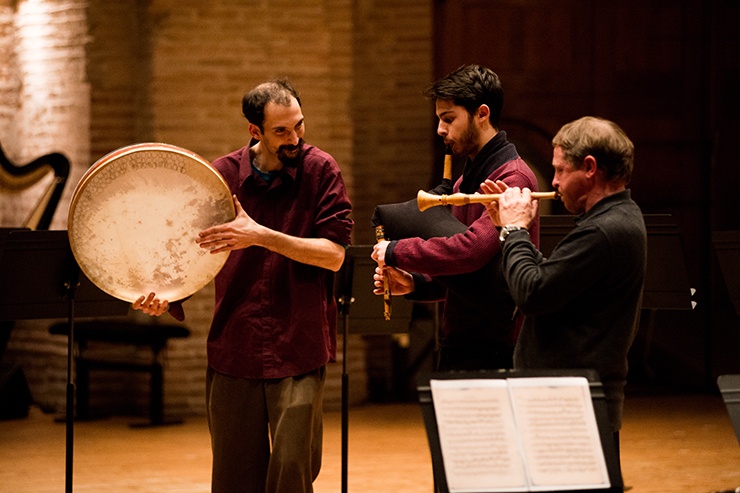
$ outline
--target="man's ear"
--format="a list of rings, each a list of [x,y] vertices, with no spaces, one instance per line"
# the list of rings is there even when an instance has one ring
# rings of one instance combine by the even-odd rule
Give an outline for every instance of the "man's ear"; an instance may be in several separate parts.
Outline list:
[[[256,140],[261,140],[262,134],[262,133],[258,125],[250,123],[248,126],[248,130],[251,136]]]
[[[478,107],[476,114],[478,118],[484,121],[488,121],[490,116],[490,109],[486,104],[482,104],[482,105]]]
[[[591,177],[595,175],[598,170],[596,159],[592,155],[588,155],[584,158],[582,167],[587,177]]]

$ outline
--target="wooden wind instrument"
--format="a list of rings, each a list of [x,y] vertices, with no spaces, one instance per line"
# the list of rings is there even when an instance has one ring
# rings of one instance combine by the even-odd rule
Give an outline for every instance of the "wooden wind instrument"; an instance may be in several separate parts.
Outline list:
[[[420,237],[426,239],[439,236],[450,236],[464,231],[467,227],[453,216],[449,209],[439,208],[423,213],[419,211],[416,198],[404,202],[393,204],[382,204],[377,206],[372,218],[372,225],[375,229],[376,242],[387,240],[396,240],[414,237]],[[448,145],[445,151],[443,178],[440,184],[430,191],[436,196],[452,193],[453,189],[452,174],[452,152]],[[384,288],[384,314],[385,320],[390,320],[390,307],[391,293],[386,284]]]
[[[445,154],[443,168],[443,180],[447,180],[452,184],[452,151],[450,146],[446,146],[445,150]]]
[[[391,316],[391,292],[388,280],[384,272],[383,289],[384,315],[384,320],[390,320]],[[376,225],[375,228],[376,244],[386,239],[383,225]]]
[[[448,195],[436,195],[420,190],[417,195],[417,204],[420,211],[424,211],[434,206],[447,205],[451,205],[460,206],[475,203],[488,203],[499,200],[503,194],[472,194],[456,193]],[[556,191],[551,192],[531,192],[531,198],[540,200],[547,199],[557,200],[559,197]]]

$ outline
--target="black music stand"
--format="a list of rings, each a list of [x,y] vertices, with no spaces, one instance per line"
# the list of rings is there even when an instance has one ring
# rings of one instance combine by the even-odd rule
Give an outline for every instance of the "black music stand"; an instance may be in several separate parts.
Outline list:
[[[740,374],[727,374],[718,376],[717,383],[720,390],[729,415],[739,444],[740,444]]]
[[[678,228],[672,216],[668,214],[644,214],[644,219],[648,237],[648,252],[642,308],[657,310],[689,310],[693,308],[690,289]],[[566,215],[541,216],[540,251],[547,257],[563,237],[575,227],[574,216]]]
[[[348,273],[338,277],[344,279],[346,285],[342,292],[352,297],[352,324],[350,330],[352,334],[380,335],[407,332],[412,314],[413,302],[401,296],[394,296],[392,302],[392,312],[390,320],[384,320],[383,315],[383,298],[373,294],[373,277],[377,264],[371,257],[373,245],[358,245],[348,247],[345,257],[345,266]]]
[[[393,298],[391,320],[385,320],[383,314],[383,298],[373,294],[373,278],[376,262],[371,259],[372,245],[348,246],[343,264],[335,280],[335,292],[339,313],[342,317],[343,341],[341,408],[341,463],[341,493],[347,493],[348,437],[348,401],[349,377],[347,369],[347,350],[349,333],[368,334],[389,334],[407,331],[411,320],[413,303],[402,297]],[[350,308],[353,308],[352,327],[350,331]]]
[[[728,231],[715,231],[712,236],[713,245],[717,256],[720,270],[724,279],[727,290],[733,305],[736,315],[740,315],[740,231],[734,230]]]
[[[0,320],[68,318],[69,329],[67,353],[66,434],[66,468],[65,489],[66,493],[72,492],[73,452],[73,435],[75,384],[73,367],[74,339],[74,316],[90,317],[124,315],[128,312],[129,304],[116,299],[100,290],[82,274],[72,254],[66,230],[43,231],[17,230],[3,233],[0,239]]]
[[[432,459],[435,493],[450,493],[445,471],[439,432],[431,389],[430,380],[469,379],[499,379],[541,377],[585,377],[588,381],[596,420],[610,484],[610,488],[569,490],[556,490],[560,493],[622,493],[624,489],[619,459],[610,424],[603,387],[595,371],[588,370],[502,370],[493,371],[459,372],[437,372],[418,378],[419,403],[420,401]],[[537,491],[550,491],[538,489]]]
[[[641,309],[649,310],[649,316],[645,336],[644,348],[642,354],[642,368],[651,380],[654,373],[648,363],[658,310],[692,310],[694,306],[679,234],[678,226],[670,214],[645,214],[643,217],[646,225],[648,245],[647,254],[647,261]],[[540,251],[547,257],[563,237],[575,227],[574,216],[566,215],[555,215],[551,216],[541,216]]]

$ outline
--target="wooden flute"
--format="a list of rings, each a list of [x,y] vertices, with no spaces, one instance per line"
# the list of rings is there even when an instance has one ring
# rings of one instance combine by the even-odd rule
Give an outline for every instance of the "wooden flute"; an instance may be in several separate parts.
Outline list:
[[[443,205],[454,205],[458,206],[475,203],[488,203],[499,200],[503,194],[470,194],[456,193],[448,195],[439,195],[433,194],[420,190],[417,195],[417,202],[419,210],[424,211],[431,207]],[[538,200],[547,199],[557,200],[559,197],[556,191],[551,192],[532,192],[531,197]]]
[[[389,286],[389,282],[384,274],[383,289],[384,314],[384,318],[386,321],[391,319],[391,292]],[[386,239],[385,236],[384,227],[381,225],[377,225],[375,229],[376,242],[378,243]]]

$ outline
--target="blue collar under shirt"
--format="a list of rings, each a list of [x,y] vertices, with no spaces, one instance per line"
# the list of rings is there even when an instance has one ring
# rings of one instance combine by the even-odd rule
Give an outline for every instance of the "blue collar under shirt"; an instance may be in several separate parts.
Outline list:
[[[250,163],[253,171],[265,181],[265,182],[269,183],[280,173],[279,169],[278,171],[264,172],[257,168],[254,164]]]

